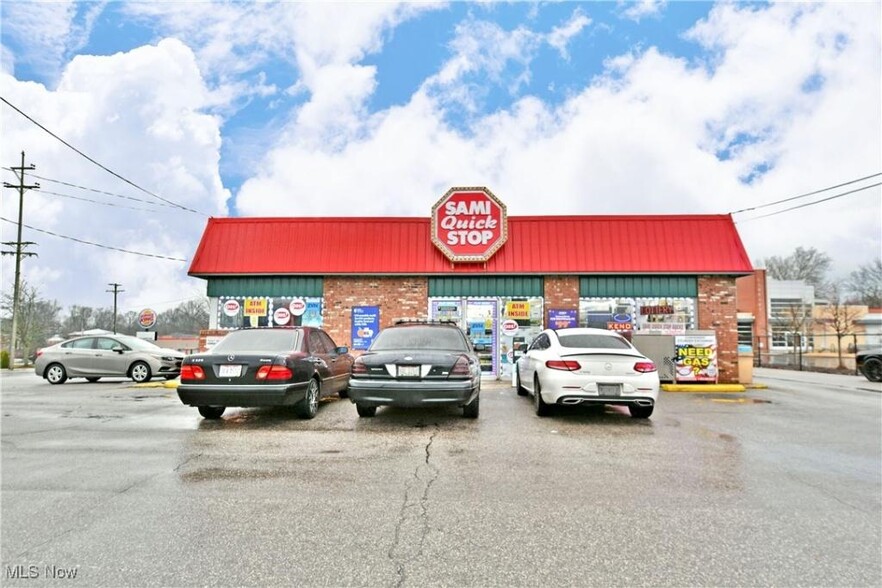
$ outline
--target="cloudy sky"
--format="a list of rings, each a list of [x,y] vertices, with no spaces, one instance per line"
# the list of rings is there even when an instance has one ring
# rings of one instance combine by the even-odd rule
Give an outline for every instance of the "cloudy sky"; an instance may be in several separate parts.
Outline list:
[[[26,151],[27,182],[41,185],[25,195],[23,240],[37,242],[23,269],[26,280],[63,305],[111,306],[108,282],[121,283],[120,309],[164,308],[205,292],[205,282],[185,274],[208,216],[428,216],[433,203],[452,185],[486,185],[506,203],[511,215],[732,213],[882,173],[880,2],[778,4],[677,2],[397,3],[24,2],[5,0],[0,3],[2,34],[0,165],[4,182],[19,183],[12,171]],[[836,197],[882,180],[878,175],[812,196],[733,215],[752,260],[791,253],[796,246],[815,247],[834,258],[834,275],[844,275],[881,254],[882,196],[879,186]],[[19,195],[7,187],[2,196],[2,241],[14,241]],[[11,291],[13,258],[3,256],[3,292]],[[828,198],[825,202],[778,214],[771,213]]]

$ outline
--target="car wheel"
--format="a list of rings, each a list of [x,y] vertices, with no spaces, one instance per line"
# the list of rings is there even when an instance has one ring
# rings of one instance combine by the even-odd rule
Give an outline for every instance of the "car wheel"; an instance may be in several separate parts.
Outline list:
[[[100,377],[86,377],[87,382],[94,383],[100,380]]]
[[[144,383],[149,382],[152,376],[152,373],[149,365],[141,360],[133,364],[130,369],[130,377],[137,383]]]
[[[519,372],[519,368],[516,367],[516,391],[519,396],[527,396],[528,392],[522,385],[520,376]]]
[[[297,415],[303,419],[311,419],[315,417],[317,412],[320,394],[320,384],[314,377],[309,382],[304,400],[297,406]]]
[[[534,404],[536,415],[542,417],[548,416],[551,412],[551,407],[549,404],[545,403],[541,396],[541,386],[537,375],[534,379],[534,389],[533,393],[534,399]]]
[[[648,419],[652,414],[655,406],[642,406],[632,405],[628,407],[632,418],[643,419]]]
[[[356,407],[359,417],[369,418],[375,416],[377,410],[377,406],[367,406],[363,404],[356,403]]]
[[[219,406],[199,406],[198,409],[200,415],[206,419],[215,420],[220,419],[225,410],[225,407]]]
[[[479,415],[480,397],[479,393],[471,402],[463,406],[463,417],[473,419],[477,419]]]
[[[876,382],[882,382],[882,360],[875,358],[869,358],[864,364],[862,370],[865,376],[869,381]]]
[[[51,384],[61,384],[65,382],[67,378],[66,370],[61,364],[55,363],[48,366],[45,371],[45,377],[49,382]]]

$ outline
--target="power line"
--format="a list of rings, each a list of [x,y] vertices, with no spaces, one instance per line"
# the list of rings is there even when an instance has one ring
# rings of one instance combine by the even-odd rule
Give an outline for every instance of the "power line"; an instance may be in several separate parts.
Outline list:
[[[97,200],[54,192],[42,189],[38,189],[37,192],[48,195],[98,204],[105,206],[140,211],[144,211],[153,213],[162,212],[155,209],[140,207],[129,206],[121,204],[117,204],[110,202],[104,202]]]
[[[138,198],[131,196],[123,195],[76,184],[60,180],[48,178],[34,174],[30,174],[36,178],[45,181],[96,193],[148,204],[154,206],[165,207],[179,209],[179,207],[163,203],[159,203]],[[12,171],[12,169],[4,167],[3,170]]]
[[[841,187],[852,184],[882,175],[882,172],[880,172],[839,184],[788,198],[781,200],[753,207],[739,210],[729,213],[732,214],[738,214],[744,212],[751,211],[788,202],[794,200],[814,195]],[[822,200],[818,202],[824,202]]]
[[[819,200],[799,205],[763,215],[747,219],[736,221],[736,224],[743,224],[743,223],[768,217],[777,215],[786,212],[818,204],[842,197],[875,187],[882,185],[882,181],[877,183],[838,194]]]
[[[133,251],[100,244],[72,237],[37,228],[29,225],[23,224],[23,226],[35,231],[64,239],[90,245],[106,249],[142,256],[181,262],[186,262],[186,259],[172,257]],[[0,220],[10,223],[15,224],[15,222],[0,216]]]
[[[115,172],[84,153],[60,137],[38,122],[14,105],[5,98],[0,95],[0,100],[5,103],[28,120],[48,134],[81,156],[100,168],[142,192],[182,210],[208,217],[209,215],[193,209],[184,206],[162,197],[136,184],[132,181]]]

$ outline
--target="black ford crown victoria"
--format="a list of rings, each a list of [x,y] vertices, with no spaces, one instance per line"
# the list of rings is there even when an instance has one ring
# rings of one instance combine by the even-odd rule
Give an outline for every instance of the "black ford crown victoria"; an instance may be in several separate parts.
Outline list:
[[[230,332],[208,353],[195,354],[185,358],[181,367],[180,385],[177,389],[179,397],[185,405],[196,406],[203,418],[219,419],[227,407],[293,406],[300,418],[311,419],[316,415],[320,397],[336,393],[346,396],[353,359],[346,347],[338,347],[324,330],[308,327],[282,327],[247,329]]]
[[[374,417],[378,406],[421,406],[446,405],[461,406],[465,418],[477,418],[479,414],[481,371],[479,361],[470,342],[459,328],[453,324],[424,321],[401,322],[382,330],[365,354],[357,358],[353,366],[349,393],[360,417]]]

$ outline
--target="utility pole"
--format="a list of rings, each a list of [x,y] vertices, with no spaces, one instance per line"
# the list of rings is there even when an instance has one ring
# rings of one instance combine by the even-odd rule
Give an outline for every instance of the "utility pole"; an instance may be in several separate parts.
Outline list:
[[[2,251],[4,255],[15,255],[15,269],[13,299],[12,330],[10,340],[10,348],[9,369],[14,370],[16,351],[16,339],[17,323],[20,292],[20,280],[21,258],[36,255],[36,253],[24,252],[23,248],[36,243],[30,242],[22,242],[23,202],[25,190],[30,189],[36,189],[40,187],[39,182],[29,186],[25,184],[25,171],[35,170],[34,164],[25,166],[25,154],[22,150],[21,157],[21,167],[11,167],[18,177],[19,181],[18,186],[4,181],[3,187],[19,189],[19,204],[17,234],[17,240],[13,242],[4,242],[3,244],[9,246],[15,246],[15,251]]]
[[[109,283],[108,285],[112,287],[112,290],[106,290],[106,292],[112,292],[114,296],[113,315],[113,333],[116,334],[117,328],[117,297],[119,292],[123,292],[125,291],[118,288],[122,285],[118,283]]]

